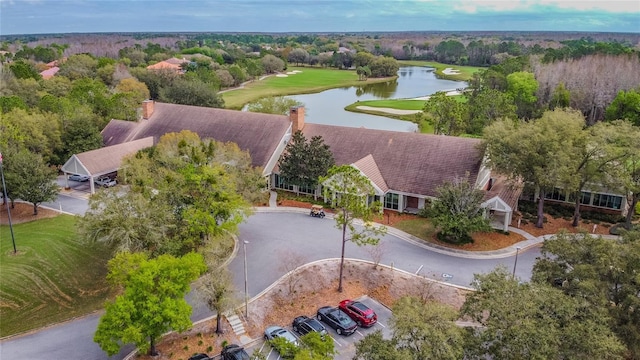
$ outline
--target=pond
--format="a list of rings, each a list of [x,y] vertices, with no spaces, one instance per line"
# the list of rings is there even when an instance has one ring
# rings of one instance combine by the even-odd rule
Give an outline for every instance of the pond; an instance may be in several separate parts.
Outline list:
[[[387,82],[332,89],[313,94],[295,95],[289,97],[301,102],[305,105],[305,122],[323,124],[409,132],[417,131],[417,126],[411,122],[392,119],[387,117],[344,111],[345,107],[357,101],[384,99],[415,98],[430,95],[436,92],[453,90],[467,86],[466,82],[437,79],[432,68],[413,66],[399,68],[397,79]]]

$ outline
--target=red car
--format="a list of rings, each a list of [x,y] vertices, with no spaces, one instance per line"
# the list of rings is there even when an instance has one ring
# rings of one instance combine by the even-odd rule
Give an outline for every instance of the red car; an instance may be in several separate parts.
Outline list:
[[[339,309],[346,313],[350,317],[361,327],[370,327],[374,325],[377,321],[377,316],[375,312],[370,308],[364,304],[358,301],[346,300],[342,300],[339,305]]]

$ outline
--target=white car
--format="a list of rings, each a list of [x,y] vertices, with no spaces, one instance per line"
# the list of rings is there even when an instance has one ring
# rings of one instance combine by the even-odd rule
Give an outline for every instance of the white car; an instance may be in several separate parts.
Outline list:
[[[85,182],[89,180],[90,178],[90,176],[77,174],[72,174],[74,175],[69,176],[69,180],[80,182]]]
[[[96,185],[103,187],[112,187],[116,185],[117,184],[116,180],[114,180],[108,177],[100,177],[94,181]]]

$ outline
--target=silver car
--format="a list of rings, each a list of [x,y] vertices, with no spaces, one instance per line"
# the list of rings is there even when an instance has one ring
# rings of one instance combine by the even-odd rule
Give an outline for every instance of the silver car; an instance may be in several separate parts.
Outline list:
[[[265,340],[272,340],[276,338],[284,338],[288,341],[298,347],[298,341],[296,337],[289,331],[279,326],[269,326],[265,331],[264,336]]]

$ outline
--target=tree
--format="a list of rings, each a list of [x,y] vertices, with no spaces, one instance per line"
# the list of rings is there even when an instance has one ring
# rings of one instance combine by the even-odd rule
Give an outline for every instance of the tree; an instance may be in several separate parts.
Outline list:
[[[530,185],[536,190],[538,205],[538,209],[536,227],[543,228],[544,204],[544,194],[560,184],[563,178],[571,169],[575,169],[577,160],[575,156],[576,140],[581,134],[584,122],[563,110],[557,109],[544,113],[541,119],[531,122],[516,122],[509,120],[498,121],[486,128],[484,132],[484,144],[490,166],[496,171],[507,176],[514,181],[522,181],[526,184]]]
[[[622,119],[627,120],[636,126],[640,126],[640,88],[638,91],[631,89],[627,91],[619,91],[611,104],[606,108],[605,117],[606,120],[613,120]]]
[[[159,92],[159,97],[161,101],[165,101],[171,103],[204,107],[223,108],[224,106],[224,101],[214,88],[207,84],[199,80],[178,79],[173,82],[172,86],[162,88]]]
[[[9,68],[15,76],[16,78],[21,79],[26,79],[30,78],[41,81],[42,77],[33,64],[22,60],[19,60],[9,64]]]
[[[73,81],[83,78],[95,78],[97,75],[98,60],[87,54],[78,54],[67,57],[69,58],[61,64],[60,69],[57,75],[66,77]]]
[[[424,108],[428,120],[433,126],[434,130],[434,134],[439,134],[455,136],[460,134],[465,130],[464,119],[466,118],[465,113],[465,108],[462,104],[451,97],[447,96],[445,92],[436,92],[435,94],[430,96],[426,102]]]
[[[405,351],[410,354],[412,359],[462,359],[464,345],[462,329],[456,325],[455,321],[458,317],[457,311],[446,305],[436,302],[425,303],[421,299],[413,297],[402,297],[393,307],[393,316],[391,320],[391,326],[393,330],[393,341],[401,352]]]
[[[507,92],[514,100],[518,117],[527,120],[534,117],[535,105],[537,101],[536,93],[538,89],[538,83],[535,78],[533,73],[521,71],[512,73],[506,76],[507,84]]]
[[[283,154],[279,164],[280,170],[280,175],[286,179],[288,183],[299,187],[303,186],[313,188],[317,186],[319,177],[326,175],[330,167],[334,165],[333,155],[329,147],[320,136],[314,136],[309,143],[301,131],[297,131],[292,137]]]
[[[444,184],[436,189],[437,197],[432,203],[432,207],[430,211],[434,225],[439,228],[438,238],[444,241],[458,244],[472,242],[474,241],[470,236],[470,232],[483,231],[487,231],[491,228],[489,225],[489,221],[484,215],[484,211],[480,206],[483,200],[484,192],[475,188],[469,181],[468,176],[462,179],[458,178],[452,182]]]
[[[285,67],[284,61],[276,56],[270,54],[266,54],[261,60],[265,73],[270,74],[282,71]]]
[[[561,81],[555,89],[549,103],[549,110],[553,110],[556,108],[566,108],[570,107],[571,99],[571,94],[569,90],[565,86]]]
[[[162,334],[170,330],[181,332],[187,330],[192,324],[190,318],[192,309],[184,298],[190,289],[190,283],[199,277],[206,269],[202,256],[193,252],[180,258],[162,254],[159,258],[149,260],[144,253],[118,253],[108,264],[109,268],[108,278],[114,285],[123,287],[123,293],[106,304],[106,312],[100,319],[94,338],[95,342],[110,356],[118,353],[122,344],[133,343],[142,351],[148,351],[148,355],[157,355],[155,344]]]
[[[336,227],[342,231],[342,243],[338,290],[342,292],[345,245],[349,240],[359,246],[366,245],[376,245],[381,237],[386,233],[386,227],[373,225],[370,221],[373,214],[379,207],[378,203],[368,204],[368,198],[376,193],[369,179],[357,169],[349,165],[330,167],[327,177],[321,177],[320,181],[325,189],[325,199],[332,198],[332,204],[339,210],[335,217]],[[365,223],[361,229],[356,228],[355,219],[359,218]],[[327,193],[332,192],[332,197]]]
[[[288,56],[288,61],[296,63],[297,66],[300,66],[301,63],[306,63],[309,57],[309,53],[305,50],[301,48],[296,48],[291,51]]]
[[[370,65],[372,61],[376,58],[371,53],[364,51],[358,51],[354,57],[353,62],[355,67],[366,67]]]
[[[397,349],[393,341],[389,340],[383,338],[381,330],[376,330],[376,331],[364,337],[363,339],[356,343],[356,352],[354,360],[386,360],[409,359],[411,355]]]
[[[38,215],[38,206],[43,202],[52,201],[58,194],[58,186],[55,181],[57,172],[47,166],[41,156],[26,150],[21,150],[5,160],[4,165],[7,178],[7,182],[11,185],[11,198],[14,199],[18,198],[33,204],[33,215]]]
[[[276,97],[268,96],[270,97],[265,97],[258,100],[249,104],[247,110],[253,112],[272,114],[287,115],[292,107],[302,106],[302,103],[292,98],[281,96],[274,96]]]
[[[640,354],[640,315],[637,310],[640,305],[640,283],[638,279],[640,259],[640,231],[629,231],[619,240],[609,240],[583,233],[579,234],[561,233],[545,241],[541,250],[541,257],[534,266],[532,280],[538,283],[542,283],[559,285],[562,292],[572,298],[600,311],[607,312],[613,321],[602,321],[602,325],[608,325],[626,345],[631,354],[630,358],[638,358]]]
[[[235,287],[233,283],[232,275],[227,268],[210,268],[209,271],[199,280],[196,286],[199,296],[203,298],[210,310],[216,313],[216,334],[222,334],[221,320],[224,312],[231,309],[235,303],[234,293]]]
[[[586,186],[608,185],[620,188],[620,180],[624,180],[624,174],[615,174],[616,170],[621,171],[620,166],[627,163],[632,153],[638,149],[640,134],[639,130],[626,121],[616,121],[611,123],[599,122],[576,135],[574,157],[576,161],[572,163],[575,168],[567,168],[566,179],[562,181],[563,189],[569,191],[573,196],[575,205],[572,226],[578,226],[580,218],[581,193]],[[576,122],[581,121],[584,125],[584,118],[580,112],[566,110],[566,116],[575,116]]]
[[[322,337],[318,332],[309,332],[300,338],[303,345],[303,348],[298,352],[294,358],[294,360],[331,360],[336,353],[333,339],[329,336]]]
[[[490,88],[484,88],[469,98],[466,106],[467,108],[469,120],[466,131],[471,134],[482,134],[483,129],[499,119],[516,119],[516,107],[510,97],[506,93]]]
[[[371,76],[371,71],[369,67],[367,66],[358,66],[356,70],[357,75],[358,73],[359,79],[359,80],[363,80],[361,81],[367,80],[368,77]]]
[[[383,338],[379,330],[366,336],[356,344],[356,355],[354,359],[359,360],[432,359],[462,359],[464,344],[464,330],[456,325],[455,321],[458,317],[457,311],[445,305],[434,302],[427,302],[415,297],[403,297],[397,301],[393,308],[393,315],[390,322],[392,330],[392,338],[388,340]]]
[[[380,56],[370,63],[369,67],[371,71],[371,77],[387,77],[396,76],[399,69],[398,61],[391,57]]]
[[[523,359],[572,359],[587,358],[610,359],[623,359],[624,348],[618,339],[606,325],[611,320],[602,308],[595,308],[588,303],[565,295],[560,291],[545,284],[533,283],[519,283],[506,268],[499,268],[487,274],[474,276],[476,291],[468,294],[460,313],[476,322],[481,326],[468,329],[464,358]]]
[[[170,252],[172,240],[173,228],[176,221],[169,207],[156,199],[147,197],[142,194],[131,191],[120,194],[111,189],[106,189],[93,195],[89,201],[89,208],[84,216],[80,218],[78,225],[79,232],[84,240],[90,242],[99,242],[107,244],[114,250],[120,252],[147,252],[152,257],[163,253]]]
[[[150,98],[150,93],[146,85],[134,78],[125,78],[120,81],[116,86],[115,91],[121,93],[132,93],[134,96],[134,100],[140,103],[145,100]]]

